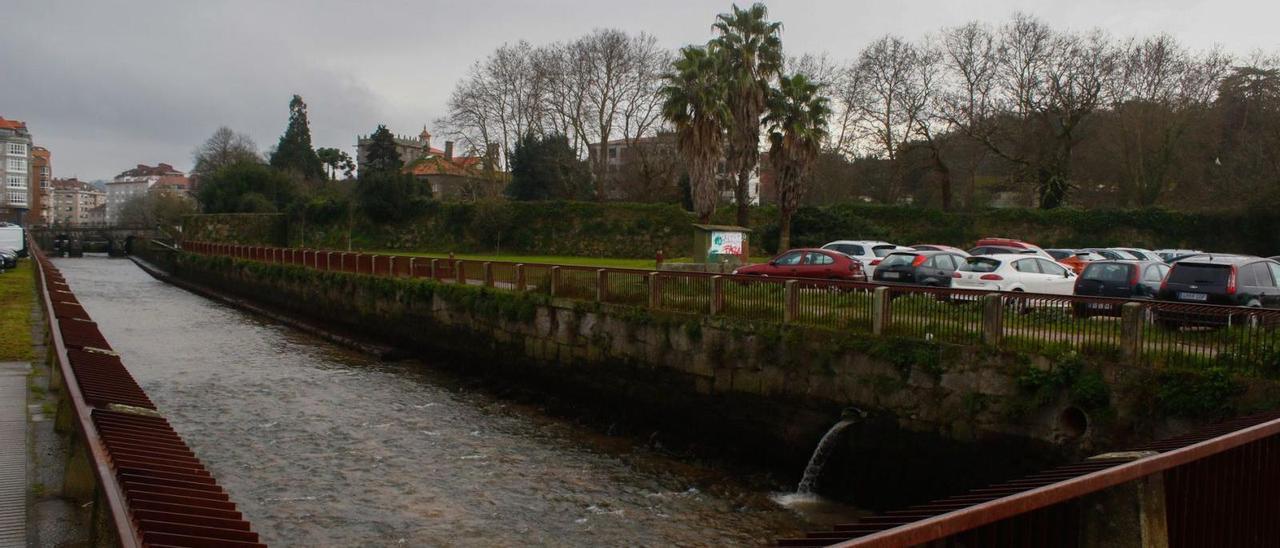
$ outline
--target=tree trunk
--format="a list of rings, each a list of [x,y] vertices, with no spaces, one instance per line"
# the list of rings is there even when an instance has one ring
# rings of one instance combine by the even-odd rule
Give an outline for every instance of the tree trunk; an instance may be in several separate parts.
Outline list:
[[[942,160],[939,152],[936,147],[931,149],[931,154],[935,170],[939,176],[939,181],[942,205],[942,210],[949,211],[952,209],[952,184],[950,170]]]
[[[780,225],[779,246],[776,251],[780,253],[786,250],[790,249],[791,231],[791,223],[793,212],[784,209],[780,209]]]
[[[738,226],[748,227],[749,219],[749,182],[751,168],[744,168],[739,171],[737,178],[737,183],[735,189],[735,199],[737,207],[736,221]]]

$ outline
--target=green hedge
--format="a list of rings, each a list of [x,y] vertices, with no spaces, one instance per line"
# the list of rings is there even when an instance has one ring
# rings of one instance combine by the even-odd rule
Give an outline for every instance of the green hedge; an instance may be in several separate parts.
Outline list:
[[[1023,238],[1045,247],[1133,246],[1151,248],[1189,248],[1268,255],[1280,254],[1280,212],[1263,206],[1248,212],[1188,213],[1165,210],[996,209],[973,212],[951,212],[913,207],[844,204],[800,209],[793,220],[793,246],[817,246],[835,239],[883,239],[902,244],[933,243],[966,247],[983,236]],[[393,249],[428,252],[495,253],[634,258],[651,256],[660,248],[669,257],[691,255],[693,216],[675,204],[653,204],[566,202],[521,202],[459,203],[433,202],[419,219],[397,224],[376,225],[356,217],[349,233],[353,249]],[[284,243],[313,247],[346,248],[349,229],[345,218],[323,215],[324,222],[273,215],[199,215],[188,218],[185,233],[193,239],[247,243]],[[750,216],[757,249],[775,253],[778,241],[777,211],[773,207],[753,208]],[[734,224],[733,208],[722,208],[713,219],[717,223]]]

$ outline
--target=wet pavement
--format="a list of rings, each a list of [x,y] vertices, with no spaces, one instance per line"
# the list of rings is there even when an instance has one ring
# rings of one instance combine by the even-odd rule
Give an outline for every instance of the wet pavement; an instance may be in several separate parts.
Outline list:
[[[268,544],[283,546],[447,546],[492,545],[659,546],[758,545],[814,527],[795,513],[772,502],[768,490],[736,480],[719,471],[652,452],[627,439],[610,437],[471,388],[453,375],[419,361],[382,362],[202,298],[150,278],[128,260],[90,257],[56,261],[74,291],[141,385],[238,503]]]

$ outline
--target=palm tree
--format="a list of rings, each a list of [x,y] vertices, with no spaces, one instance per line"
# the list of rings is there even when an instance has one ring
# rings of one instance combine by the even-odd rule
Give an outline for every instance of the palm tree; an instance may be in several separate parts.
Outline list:
[[[775,173],[780,217],[780,234],[779,251],[790,248],[791,220],[803,191],[802,183],[808,170],[817,158],[822,143],[827,136],[827,121],[831,113],[828,98],[820,94],[820,87],[801,73],[789,77],[784,76],[779,79],[779,87],[770,93],[765,121],[769,125],[770,139],[769,161]]]
[[[728,118],[725,100],[726,87],[722,77],[721,60],[704,47],[686,46],[681,51],[670,72],[664,76],[666,84],[662,90],[664,118],[675,126],[679,151],[686,161],[691,184],[694,209],[701,222],[707,223],[715,209],[717,200],[715,177],[723,146],[723,135]]]
[[[737,223],[745,227],[748,222],[748,186],[751,172],[759,160],[759,144],[762,116],[765,110],[771,82],[782,74],[783,58],[780,35],[781,23],[767,21],[767,7],[760,2],[744,10],[733,5],[732,13],[719,14],[713,28],[720,35],[710,42],[723,58],[729,88],[727,100],[731,118],[728,130],[728,148],[726,156],[728,167],[736,174],[735,199],[737,203]]]

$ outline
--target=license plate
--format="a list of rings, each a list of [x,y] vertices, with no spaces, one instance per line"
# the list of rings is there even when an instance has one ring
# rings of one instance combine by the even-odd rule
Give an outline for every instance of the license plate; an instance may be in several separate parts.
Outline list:
[[[1098,310],[1110,310],[1114,306],[1109,304],[1095,303],[1090,303],[1087,308]]]
[[[1195,301],[1207,301],[1208,294],[1203,293],[1178,292],[1178,297],[1180,300]]]
[[[897,279],[900,277],[900,273],[896,272],[885,272],[884,271],[883,278],[890,279]]]

